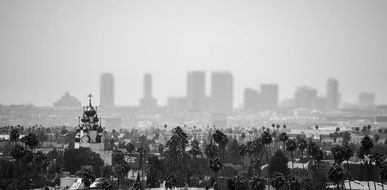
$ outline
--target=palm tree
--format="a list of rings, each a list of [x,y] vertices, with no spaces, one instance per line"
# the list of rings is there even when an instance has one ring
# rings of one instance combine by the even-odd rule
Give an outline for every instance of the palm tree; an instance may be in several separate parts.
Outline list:
[[[158,153],[161,155],[159,156],[163,156],[163,154],[165,147],[163,144],[160,144],[158,148]]]
[[[209,158],[213,158],[217,156],[218,156],[218,151],[219,153],[217,146],[211,143],[212,144],[207,145],[205,149],[205,152],[204,152],[207,157],[207,158],[211,159]]]
[[[255,176],[254,176],[250,179],[249,183],[250,183],[251,190],[265,190],[265,179],[261,177]]]
[[[28,135],[23,137],[21,140],[23,142],[33,151],[35,147],[37,147],[39,144],[39,140],[37,135],[33,133],[29,133]]]
[[[10,154],[16,161],[16,170],[15,175],[19,169],[17,168],[19,168],[19,164],[20,160],[22,160],[23,156],[24,158],[27,153],[26,154],[26,149],[24,147],[17,144],[18,145],[16,145],[11,149]]]
[[[376,134],[372,137],[374,137],[375,144],[377,144],[380,139],[380,138],[379,134]]]
[[[222,169],[223,165],[221,160],[217,157],[213,158],[211,158],[210,161],[209,166],[210,164],[210,168],[215,174],[214,179],[215,177],[215,184],[217,181],[217,176],[218,172]]]
[[[20,136],[19,130],[17,129],[12,129],[10,132],[9,137],[10,135],[10,141],[14,143],[12,144],[16,144],[17,140]]]
[[[340,167],[340,165],[336,163],[336,164],[333,165],[328,171],[328,178],[336,184],[336,188],[339,189],[340,189],[340,185],[339,184],[343,181],[345,174],[344,170]]]
[[[378,131],[379,135],[380,134],[383,132],[382,128],[379,128]]]
[[[377,167],[376,168],[377,172],[375,172],[379,174],[379,181],[380,181],[382,185],[382,189],[384,190],[384,186],[380,175],[380,171],[379,170],[384,166],[382,165],[386,165],[386,162],[384,160],[384,155],[381,154],[377,152],[376,152],[371,155],[371,161],[374,162]]]
[[[272,136],[266,131],[264,131],[261,135],[261,141],[264,146],[265,146],[266,152],[266,160],[268,165],[269,163],[269,156],[270,152],[269,154],[270,149],[269,145],[271,144],[273,140],[272,141]],[[267,174],[267,176],[269,180],[270,178],[269,174]],[[269,186],[269,190],[270,190],[270,184]]]
[[[143,157],[146,152],[145,148],[141,147],[140,146],[137,150],[137,153],[139,153],[139,168],[141,172],[141,179],[143,185],[143,169],[142,165],[143,161]]]
[[[317,125],[315,125],[316,135],[316,139],[317,137],[317,132],[319,128],[319,126]]]
[[[344,160],[348,161],[347,162],[348,165],[349,163],[349,159],[353,156],[353,152],[352,148],[348,145],[347,144],[343,146],[344,152],[343,156]],[[351,180],[350,173],[348,173],[348,177],[350,190],[352,189],[351,184]]]
[[[286,179],[284,175],[282,173],[276,172],[273,176],[271,180],[271,185],[277,189],[275,190],[280,190],[284,188],[286,184]]]
[[[132,153],[135,149],[135,145],[132,143],[128,143],[127,145],[126,143],[125,149],[126,149],[128,153]]]
[[[355,127],[356,134],[358,134],[360,130],[360,128],[359,127]]]
[[[331,150],[333,157],[335,161],[335,163],[339,164],[340,165],[344,160],[344,155],[345,153],[343,147],[340,146],[340,145],[336,145],[332,147]]]
[[[220,157],[223,162],[224,157],[225,149],[228,142],[228,138],[227,135],[226,135],[222,132],[220,130],[216,130],[214,134],[212,136],[214,140],[218,145],[221,151],[221,153]]]
[[[235,180],[235,190],[247,190],[248,186],[248,180],[245,174],[243,173],[235,177],[234,182]]]
[[[279,130],[281,126],[279,125],[281,124],[277,124],[276,126],[277,130]]]
[[[363,137],[361,141],[361,144],[359,152],[359,159],[360,157],[363,161],[362,166],[363,169],[363,163],[364,163],[367,161],[364,159],[370,155],[370,151],[373,146],[373,144],[371,138],[367,135]],[[369,180],[367,180],[367,184],[369,189],[370,189]],[[372,163],[368,163],[369,168],[370,166],[370,164]],[[363,174],[363,171],[362,172]]]
[[[271,135],[266,131],[264,131],[261,135],[261,141],[262,143],[265,147],[267,154],[267,164],[269,161],[268,162],[269,157],[269,153],[270,149],[269,145],[271,144],[273,140]]]
[[[118,185],[119,187],[122,182],[122,179],[125,178],[130,170],[131,169],[129,163],[128,163],[123,160],[124,161],[122,161],[118,163],[113,165],[113,170],[116,175],[118,179]]]
[[[284,132],[279,135],[279,140],[283,142],[283,150],[285,150],[286,149],[285,144],[286,142],[289,138],[287,134],[287,133]]]
[[[240,137],[242,140],[243,143],[246,136],[245,133],[242,133]]]
[[[297,142],[296,144],[295,140],[291,139],[287,141],[286,144],[286,149],[288,152],[289,150],[291,154],[292,164],[292,172],[294,178],[294,162],[293,155],[293,151],[296,150],[297,146]]]
[[[175,187],[176,187],[177,183],[177,180],[175,175],[173,174],[172,174],[168,176],[165,183],[166,189],[170,189],[171,190]]]
[[[302,161],[303,157],[303,153],[305,150],[307,146],[307,141],[305,139],[301,138],[302,139],[299,139],[297,143],[298,145],[298,150],[300,151],[301,155],[301,160],[303,168],[304,169],[305,169],[304,166],[304,162]]]
[[[202,154],[201,149],[200,151],[199,144],[200,144],[197,140],[193,140],[191,143],[191,150],[189,150],[189,154],[192,155],[193,161],[193,163],[192,164],[196,166],[197,169],[198,167],[198,165],[197,156]],[[193,166],[192,168],[194,168]],[[194,171],[196,171],[195,169]]]
[[[256,175],[260,175],[261,173],[261,168],[260,170],[261,164],[261,160],[257,158],[253,160],[251,164],[254,170]]]
[[[85,186],[87,188],[94,182],[96,178],[93,174],[93,170],[92,166],[83,166],[79,172],[77,172],[77,175],[82,178],[82,182]]]
[[[242,158],[242,170],[244,173],[244,166],[245,164],[244,165],[245,156],[246,152],[247,154],[247,149],[246,145],[242,144],[239,146],[239,151],[240,155]]]

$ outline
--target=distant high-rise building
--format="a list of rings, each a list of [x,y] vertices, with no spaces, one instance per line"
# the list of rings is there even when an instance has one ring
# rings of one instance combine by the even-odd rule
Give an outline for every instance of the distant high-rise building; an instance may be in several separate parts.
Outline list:
[[[311,104],[312,109],[323,111],[325,111],[327,107],[326,104],[326,98],[324,97],[317,97],[313,100],[312,101],[312,106]]]
[[[205,94],[205,72],[203,71],[189,71],[187,77],[187,105],[188,111],[192,111],[199,112],[204,111],[206,97]]]
[[[156,99],[152,97],[152,78],[151,74],[145,74],[144,77],[144,87],[143,85],[144,91],[143,98],[140,99],[140,103],[139,108],[140,112],[145,113],[155,113],[157,110],[157,101]]]
[[[63,96],[57,101],[52,105],[55,107],[71,107],[73,108],[78,107],[78,108],[82,107],[81,102],[76,98],[72,96],[67,92],[66,92],[64,96]]]
[[[169,97],[167,101],[167,104],[166,109],[167,113],[174,114],[178,114],[182,113],[186,111],[187,99],[186,97]]]
[[[278,108],[278,85],[272,84],[263,84],[262,86],[261,84],[260,100],[259,109],[262,110],[266,111],[267,110],[272,111]]]
[[[152,97],[152,78],[151,74],[145,74],[144,77],[144,92],[143,96],[144,98],[148,98]]]
[[[360,93],[358,97],[358,103],[360,108],[365,109],[371,109],[375,107],[375,94],[373,93],[362,92],[364,93]]]
[[[215,113],[224,113],[228,114],[232,112],[233,108],[233,77],[231,73],[227,72],[213,72],[211,78],[211,98],[212,112]]]
[[[247,111],[258,111],[258,100],[259,96],[257,90],[252,89],[250,88],[246,88],[244,91],[244,110]]]
[[[326,102],[327,110],[330,111],[336,110],[338,109],[339,101],[339,94],[338,87],[339,85],[337,80],[335,79],[328,79],[327,86],[327,91]]]
[[[103,107],[114,107],[114,79],[113,74],[109,73],[105,73],[101,75],[100,82],[100,105]]]
[[[305,86],[303,86],[297,88],[294,99],[296,108],[306,108],[311,109],[312,107],[313,101],[316,99],[317,95],[317,90],[313,88]]]

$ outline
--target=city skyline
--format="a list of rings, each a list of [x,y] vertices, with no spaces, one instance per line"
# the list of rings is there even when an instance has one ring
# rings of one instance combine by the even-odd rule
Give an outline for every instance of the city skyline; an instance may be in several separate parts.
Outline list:
[[[138,106],[141,112],[148,113],[152,113],[156,112],[158,106],[164,106],[168,107],[171,99],[184,99],[184,111],[205,112],[210,111],[214,111],[214,99],[219,106],[222,105],[220,110],[229,110],[229,105],[223,106],[225,104],[230,104],[232,109],[243,109],[246,111],[265,111],[263,110],[273,111],[281,107],[289,107],[290,100],[293,108],[303,108],[316,109],[324,111],[333,111],[338,109],[342,105],[351,107],[355,106],[360,108],[384,105],[375,103],[375,93],[362,91],[357,94],[357,99],[353,102],[343,102],[341,97],[340,88],[340,82],[333,78],[327,78],[326,84],[325,94],[313,87],[314,86],[300,85],[295,88],[292,96],[281,99],[279,99],[280,85],[271,83],[260,84],[257,88],[245,87],[242,92],[243,97],[242,102],[237,106],[233,103],[236,92],[233,88],[234,81],[232,73],[224,71],[212,71],[209,78],[206,77],[207,72],[199,70],[195,70],[186,72],[186,94],[181,96],[169,95],[165,104],[158,104],[158,99],[153,96],[153,75],[150,73],[144,73],[142,84],[142,95],[138,100],[137,104],[125,105],[115,104],[115,82],[114,74],[110,73],[102,73],[100,77],[99,93],[94,94],[95,98],[99,96],[99,105],[104,107],[127,106]],[[64,101],[61,99],[70,97],[70,93],[66,91],[64,96],[54,102],[51,106],[56,106],[58,101]],[[77,100],[82,100],[82,98],[71,96]],[[210,83],[209,87],[205,83]],[[175,106],[176,102],[171,103]]]
[[[243,91],[245,87],[256,88],[261,84],[272,83],[280,85],[280,99],[292,97],[297,86],[302,85],[314,86],[319,92],[325,92],[327,78],[334,78],[340,81],[340,91],[345,102],[356,102],[360,92],[372,92],[376,94],[376,104],[387,104],[387,91],[385,87],[387,64],[386,46],[387,42],[386,6],[387,1],[377,1],[367,2],[354,0],[338,2],[314,1],[285,2],[278,4],[271,2],[251,2],[244,4],[233,2],[189,2],[175,1],[173,8],[167,3],[124,2],[110,3],[99,1],[77,3],[69,1],[64,2],[40,1],[18,3],[14,1],[0,1],[1,18],[0,45],[0,89],[0,104],[21,104],[50,105],[67,90],[85,102],[84,94],[98,94],[99,88],[97,83],[90,84],[89,81],[98,81],[100,73],[111,72],[116,76],[116,105],[136,105],[142,94],[142,73],[152,73],[154,80],[154,97],[158,98],[160,104],[165,104],[168,96],[184,96],[186,91],[184,78],[188,70],[203,70],[207,72],[215,70],[225,70],[233,73],[235,94],[234,107],[243,103]],[[86,11],[83,7],[90,7]]]
[[[67,1],[39,0],[0,0],[0,189],[111,189],[172,190],[176,189],[197,190],[261,190],[384,189],[387,184],[387,47],[387,0],[344,0],[338,1],[316,0],[269,1],[251,0],[235,1],[213,0],[168,0],[115,1],[97,0]]]

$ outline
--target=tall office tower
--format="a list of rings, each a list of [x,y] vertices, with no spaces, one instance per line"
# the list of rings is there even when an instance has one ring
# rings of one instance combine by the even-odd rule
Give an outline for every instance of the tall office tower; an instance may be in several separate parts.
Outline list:
[[[139,111],[143,113],[153,113],[157,112],[157,101],[156,99],[152,97],[152,78],[151,74],[146,74],[144,75],[143,86],[144,84],[143,89],[144,91],[143,98],[140,99]]]
[[[317,90],[310,87],[304,86],[297,88],[294,99],[296,108],[306,108],[311,109],[312,107],[313,102],[317,97]]]
[[[100,82],[100,105],[103,107],[114,107],[114,78],[112,73],[104,73],[101,75]]]
[[[327,107],[326,104],[326,98],[324,97],[316,97],[312,102],[312,106],[311,104],[312,109],[323,111],[325,111]]]
[[[174,114],[181,114],[186,111],[187,98],[185,97],[169,97],[167,101],[167,104],[166,109],[167,113]]]
[[[144,92],[143,97],[146,98],[152,97],[152,78],[151,74],[145,74],[144,77],[144,90],[143,88]]]
[[[188,111],[200,112],[204,111],[206,97],[205,94],[205,72],[203,71],[189,71],[187,75],[187,105]]]
[[[211,82],[211,96],[212,112],[215,113],[221,113],[230,114],[233,110],[233,77],[231,73],[227,72],[214,72],[212,73]]]
[[[246,88],[244,91],[244,111],[251,112],[258,111],[258,107],[259,101],[258,103],[259,98],[259,94],[258,94],[257,90],[252,89],[250,88]]]
[[[358,103],[360,108],[365,109],[371,109],[375,107],[375,94],[373,93],[362,92],[364,93],[360,93],[358,97]]]
[[[259,108],[261,110],[267,110],[272,111],[277,109],[278,107],[278,85],[272,84],[265,84],[261,85],[260,99],[260,103]]]
[[[329,111],[337,110],[338,109],[339,101],[338,82],[336,79],[328,79],[327,86],[327,95],[326,99],[327,109]]]

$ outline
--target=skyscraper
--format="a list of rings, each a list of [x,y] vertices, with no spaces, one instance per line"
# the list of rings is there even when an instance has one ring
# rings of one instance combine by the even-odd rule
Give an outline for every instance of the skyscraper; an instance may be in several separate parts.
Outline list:
[[[251,112],[252,111],[258,111],[258,95],[259,97],[257,90],[252,89],[250,88],[246,88],[244,91],[244,110],[247,111]]]
[[[328,79],[327,86],[327,95],[326,100],[327,110],[330,111],[336,110],[338,109],[339,101],[338,82],[336,79]]]
[[[104,73],[101,75],[100,82],[100,105],[103,107],[113,107],[114,105],[114,78],[112,73]]]
[[[189,71],[187,75],[187,103],[188,111],[192,111],[199,112],[204,111],[206,95],[205,97],[205,72],[203,71]]]
[[[144,77],[143,86],[144,84],[143,89],[144,91],[143,98],[140,99],[140,103],[139,108],[140,112],[145,113],[155,113],[157,110],[157,101],[156,99],[152,97],[152,78],[151,74],[145,74]]]
[[[364,93],[360,93],[358,97],[358,103],[360,108],[363,109],[371,109],[375,107],[375,94],[373,93],[362,92]]]
[[[211,100],[212,112],[215,113],[223,113],[228,114],[232,112],[233,108],[233,77],[231,73],[227,72],[213,72],[211,78]]]
[[[174,114],[180,114],[186,111],[186,102],[187,98],[185,97],[169,97],[167,100],[167,104],[166,109],[167,113]]]
[[[272,111],[278,108],[278,85],[272,84],[264,84],[262,85],[261,86],[260,99],[259,103],[260,101],[259,109],[262,110],[267,110]]]
[[[144,77],[144,92],[143,97],[146,98],[152,97],[152,78],[151,74],[145,74]]]
[[[317,97],[317,90],[313,88],[305,86],[303,86],[297,88],[294,99],[296,108],[306,108],[311,109],[314,101]]]

